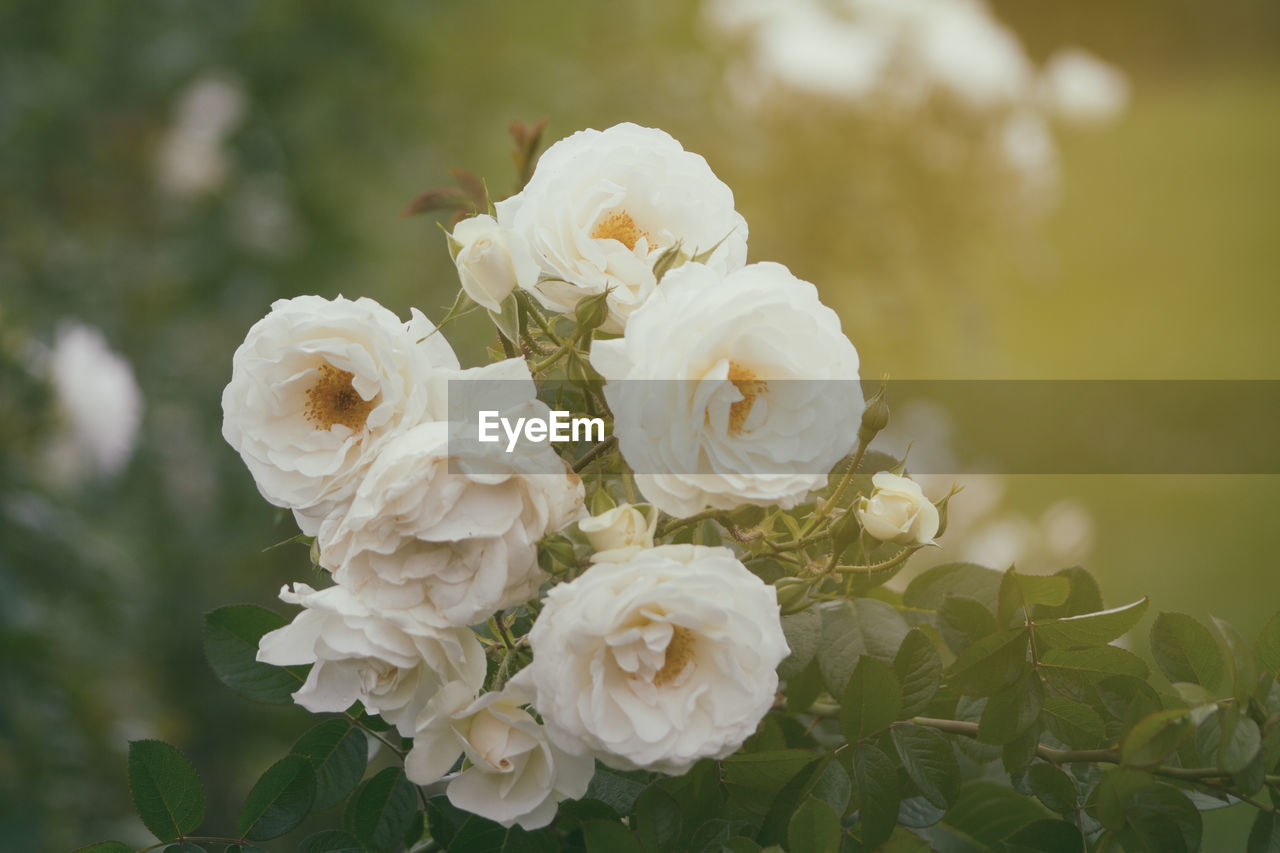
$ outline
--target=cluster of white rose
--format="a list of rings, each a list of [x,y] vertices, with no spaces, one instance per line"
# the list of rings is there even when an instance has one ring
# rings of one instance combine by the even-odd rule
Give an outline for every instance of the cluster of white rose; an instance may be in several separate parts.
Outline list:
[[[444,779],[454,805],[508,825],[536,828],[552,820],[558,800],[585,794],[596,759],[612,767],[680,773],[700,758],[727,756],[744,742],[776,699],[778,663],[788,654],[776,593],[725,547],[654,544],[659,511],[679,518],[748,505],[792,507],[826,482],[826,472],[853,449],[863,408],[856,351],[813,286],[773,263],[746,264],[746,223],[705,161],[661,131],[626,124],[567,137],[545,152],[524,191],[455,226],[449,242],[465,295],[499,313],[518,287],[549,311],[573,315],[585,298],[605,308],[597,318],[599,341],[586,329],[590,364],[602,374],[620,448],[649,507],[624,504],[592,517],[584,513],[584,484],[547,443],[502,471],[476,472],[450,455],[450,396],[488,379],[523,388],[510,405],[525,412],[542,407],[529,361],[519,357],[464,370],[442,333],[416,309],[406,323],[372,300],[305,296],[276,302],[235,353],[232,379],[223,394],[224,437],[242,456],[265,499],[291,511],[335,585],[318,591],[298,583],[280,597],[304,608],[292,623],[261,638],[258,660],[278,665],[313,665],[295,701],[314,712],[335,712],[358,702],[414,740],[404,764],[409,779],[423,786]],[[868,533],[887,540],[927,543],[939,527],[934,505],[896,481],[857,510]],[[539,541],[575,523],[595,553],[582,573],[553,585],[538,561]],[[517,606],[537,615],[527,636],[512,642],[501,613]],[[508,660],[526,645],[533,662],[504,682]],[[487,675],[485,642],[504,656],[495,676]],[[488,620],[496,628],[482,638],[475,628]]]
[[[1058,153],[1049,122],[1055,120],[1076,125],[1099,125],[1116,119],[1128,107],[1129,81],[1121,70],[1079,47],[1059,48],[1039,70],[1016,35],[1000,22],[983,0],[706,0],[701,7],[706,27],[715,40],[739,44],[725,77],[728,90],[742,105],[759,107],[783,102],[795,91],[865,111],[868,116],[921,116],[940,101],[964,113],[968,124],[985,128],[975,150],[999,159],[1032,189],[1050,191],[1057,185]],[[957,143],[957,133],[913,125],[914,132],[936,140],[935,149],[946,150]]]

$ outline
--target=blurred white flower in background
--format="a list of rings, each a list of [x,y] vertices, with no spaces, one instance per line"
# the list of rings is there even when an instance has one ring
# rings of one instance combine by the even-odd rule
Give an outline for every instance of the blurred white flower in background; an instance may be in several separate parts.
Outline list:
[[[66,321],[58,329],[53,346],[48,353],[41,370],[52,387],[57,411],[58,427],[47,448],[48,469],[54,480],[65,483],[77,482],[99,475],[110,475],[120,472],[134,451],[144,403],[132,367],[126,359],[111,349],[101,331],[74,321]]]
[[[1124,74],[1114,67],[1079,48],[1066,48],[1054,53],[1046,64],[1040,80],[1040,92],[1045,108],[1061,119],[1078,124],[1100,124],[1117,119],[1127,108],[1130,94],[1128,81]]]
[[[847,107],[870,120],[920,117],[911,132],[927,154],[942,145],[954,147],[953,131],[972,136],[968,146],[984,160],[995,158],[1041,210],[1053,202],[1058,180],[1056,146],[1047,119],[1091,126],[1115,119],[1126,109],[1129,96],[1128,80],[1120,70],[1077,47],[1058,51],[1039,72],[1014,32],[1000,22],[982,0],[705,0],[702,7],[704,25],[712,39],[735,47],[724,79],[730,95],[747,109],[787,108],[797,93]],[[957,167],[971,158],[952,155],[939,164]]]
[[[163,191],[180,198],[194,198],[214,192],[224,184],[230,171],[230,164],[225,149],[225,140],[241,123],[246,109],[246,97],[242,86],[221,74],[208,74],[193,81],[178,97],[172,123],[161,141],[156,161],[157,179]]]

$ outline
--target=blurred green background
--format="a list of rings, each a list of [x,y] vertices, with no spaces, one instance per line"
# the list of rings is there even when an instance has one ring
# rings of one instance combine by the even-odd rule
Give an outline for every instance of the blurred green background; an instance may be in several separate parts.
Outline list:
[[[1061,45],[1081,44],[1122,68],[1132,81],[1132,104],[1116,125],[1084,131],[1054,130],[1061,154],[1061,197],[1046,216],[1030,216],[1001,202],[999,188],[972,176],[939,175],[910,160],[896,136],[829,104],[798,102],[782,113],[745,113],[724,96],[725,53],[700,26],[696,5],[672,0],[509,2],[65,2],[21,0],[0,7],[0,406],[0,849],[62,850],[105,837],[140,838],[125,786],[124,751],[128,739],[157,736],[179,745],[201,770],[211,802],[208,827],[229,826],[249,784],[308,724],[301,709],[252,706],[220,685],[202,660],[200,614],[226,602],[272,603],[281,583],[307,578],[307,555],[295,546],[263,550],[295,533],[292,522],[261,501],[238,457],[220,440],[220,397],[234,348],[274,299],[305,293],[374,297],[403,316],[412,304],[439,319],[457,287],[440,232],[430,220],[397,218],[409,199],[466,165],[499,189],[512,180],[505,125],[547,115],[549,139],[626,120],[665,128],[712,163],[751,225],[751,258],[779,260],[818,285],[860,350],[868,377],[1280,378],[1280,6],[1272,0],[1089,0],[1068,4],[994,3],[1036,62]],[[1094,518],[1093,568],[1112,603],[1150,594],[1157,609],[1227,616],[1251,636],[1280,604],[1276,477],[1021,477],[1007,484],[1006,503],[1032,516],[1064,496],[1076,499]],[[98,327],[134,365],[146,404],[139,449],[121,475],[70,487],[42,478],[37,449],[50,424],[21,374],[23,355],[67,317]],[[195,191],[166,189],[161,162],[181,117],[180,100],[202,79],[233,93],[239,115],[214,137],[224,171]],[[1248,816],[1226,811],[1207,816],[1206,850],[1242,849]],[[489,334],[473,316],[448,333],[466,363],[479,361]]]

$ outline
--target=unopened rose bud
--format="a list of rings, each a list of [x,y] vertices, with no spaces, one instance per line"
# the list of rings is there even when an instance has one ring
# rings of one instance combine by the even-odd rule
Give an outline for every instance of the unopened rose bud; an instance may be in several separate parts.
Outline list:
[[[774,584],[778,603],[782,615],[789,615],[805,609],[810,603],[808,596],[810,584],[801,578],[791,577],[785,577],[780,579]]]
[[[536,283],[539,271],[525,238],[515,232],[500,226],[492,216],[480,215],[459,222],[450,236],[451,247],[456,248],[454,260],[464,292],[478,304],[491,311],[500,311],[502,303],[516,287],[530,288]]]
[[[920,486],[910,479],[882,470],[873,475],[872,481],[874,489],[870,497],[861,498],[856,508],[857,517],[863,528],[868,534],[878,540],[908,545],[930,544],[938,533],[940,521],[938,509],[924,495]]]
[[[858,433],[858,439],[861,445],[865,446],[882,430],[888,425],[890,414],[889,407],[885,398],[885,386],[883,382],[875,395],[868,401],[861,418],[861,422]]]
[[[608,291],[589,296],[579,301],[574,310],[578,334],[582,335],[601,326],[609,316]]]
[[[633,505],[624,503],[602,513],[579,521],[579,528],[597,552],[610,552],[625,549],[629,553],[642,549],[653,547],[657,515],[652,509],[647,513]]]

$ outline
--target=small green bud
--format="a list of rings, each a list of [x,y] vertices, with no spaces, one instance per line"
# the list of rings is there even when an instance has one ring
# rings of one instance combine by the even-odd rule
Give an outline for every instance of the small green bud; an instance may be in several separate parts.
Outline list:
[[[782,615],[789,615],[805,609],[810,603],[808,595],[810,583],[800,578],[792,577],[785,577],[780,579],[774,584],[778,601]]]
[[[581,337],[601,326],[607,320],[609,313],[609,307],[607,301],[609,290],[586,297],[579,301],[575,307],[575,321],[577,325],[577,334]]]
[[[563,536],[555,536],[541,542],[538,551],[539,566],[550,573],[557,565],[566,567],[577,565],[576,551],[572,542]]]
[[[862,416],[857,438],[862,446],[868,445],[876,435],[888,425],[890,414],[889,407],[885,398],[886,385],[883,380],[880,388],[867,403]]]
[[[320,561],[321,553],[318,539],[312,541],[310,545],[310,559],[313,565],[317,566],[321,565]]]

